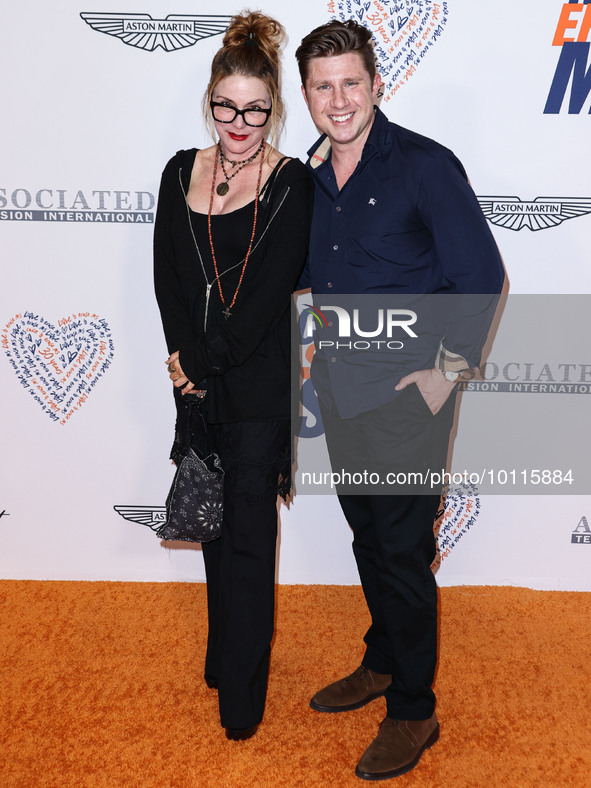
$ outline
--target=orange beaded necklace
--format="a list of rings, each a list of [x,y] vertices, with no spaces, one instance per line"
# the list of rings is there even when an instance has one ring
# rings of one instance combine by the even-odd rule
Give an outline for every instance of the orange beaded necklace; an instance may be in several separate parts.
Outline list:
[[[241,286],[252,248],[256,228],[261,179],[264,161],[265,141],[263,138],[261,149],[261,158],[256,189],[254,211],[254,215],[252,231],[250,241],[241,272],[240,277],[230,304],[227,305],[223,293],[216,260],[212,236],[211,223],[211,219],[215,187],[218,165],[218,161],[220,157],[220,150],[216,147],[216,154],[214,163],[211,192],[208,214],[208,234],[215,274],[221,301],[224,306],[223,313],[226,318],[231,317],[231,310],[236,301],[239,290]]]

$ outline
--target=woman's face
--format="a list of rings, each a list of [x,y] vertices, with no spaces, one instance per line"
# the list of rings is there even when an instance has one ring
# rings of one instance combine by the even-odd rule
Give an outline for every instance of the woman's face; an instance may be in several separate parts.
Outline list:
[[[247,120],[261,123],[265,121],[264,126],[252,126],[247,124],[243,115],[237,115],[232,122],[220,122],[213,116],[213,121],[225,154],[235,160],[247,158],[255,153],[267,131],[269,126],[269,121],[265,119],[264,113],[260,113],[260,118],[256,117],[256,109],[271,109],[271,98],[263,82],[257,78],[251,76],[233,75],[224,78],[217,84],[212,94],[212,101],[228,106],[224,113],[231,115],[230,106],[240,110],[254,109],[254,112],[247,115]],[[223,117],[224,111],[223,107],[218,117]],[[216,108],[216,114],[221,110]]]

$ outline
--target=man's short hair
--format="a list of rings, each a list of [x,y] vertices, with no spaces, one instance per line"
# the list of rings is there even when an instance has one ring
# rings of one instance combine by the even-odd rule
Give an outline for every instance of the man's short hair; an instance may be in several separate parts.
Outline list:
[[[359,54],[372,81],[376,73],[376,60],[372,42],[372,35],[369,29],[351,19],[343,22],[334,20],[316,28],[304,38],[296,51],[296,55],[302,83],[305,86],[308,77],[310,61],[315,58],[335,56],[353,52]]]

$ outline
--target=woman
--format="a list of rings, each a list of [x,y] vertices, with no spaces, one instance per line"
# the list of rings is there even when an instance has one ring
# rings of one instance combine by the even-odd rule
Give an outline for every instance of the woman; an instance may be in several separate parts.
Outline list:
[[[205,115],[218,136],[218,143],[203,150],[179,151],[166,166],[161,183],[155,229],[155,288],[170,356],[167,363],[177,406],[177,434],[172,456],[177,459],[179,445],[187,444],[187,407],[201,395],[210,444],[220,458],[225,475],[222,537],[202,545],[206,569],[209,627],[204,677],[209,687],[218,689],[221,722],[229,739],[246,739],[254,734],[263,716],[274,615],[274,588],[278,490],[284,497],[289,493],[290,435],[290,298],[306,259],[313,187],[303,163],[282,156],[266,139],[276,137],[283,110],[279,89],[279,47],[285,33],[279,23],[257,12],[234,16],[214,60],[204,103]]]

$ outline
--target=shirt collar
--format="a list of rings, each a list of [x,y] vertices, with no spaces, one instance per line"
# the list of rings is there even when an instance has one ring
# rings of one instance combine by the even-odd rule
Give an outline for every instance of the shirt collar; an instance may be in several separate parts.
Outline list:
[[[365,159],[374,150],[381,154],[385,150],[388,125],[388,120],[384,113],[376,106],[374,107],[375,117],[363,150],[361,159]],[[327,135],[323,134],[308,151],[308,159],[307,166],[314,171],[330,158],[331,154],[331,142]]]

